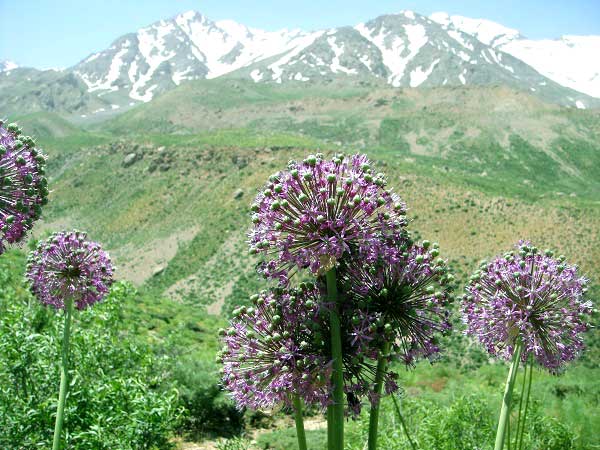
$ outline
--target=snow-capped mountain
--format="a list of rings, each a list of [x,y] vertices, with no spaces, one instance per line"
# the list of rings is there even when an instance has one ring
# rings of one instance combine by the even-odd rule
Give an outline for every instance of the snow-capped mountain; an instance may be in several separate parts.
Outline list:
[[[149,101],[157,93],[188,80],[217,77],[271,56],[291,49],[299,45],[306,34],[298,30],[271,32],[253,29],[229,20],[214,22],[197,12],[189,11],[168,20],[164,20],[117,39],[109,49],[91,55],[72,69],[86,84],[90,92],[105,92],[125,91],[132,100]]]
[[[76,65],[59,73],[20,69],[7,71],[0,79],[0,108],[19,108],[27,110],[60,109],[83,116],[114,111],[151,100],[157,95],[189,80],[214,78],[222,76],[247,78],[257,82],[287,83],[292,82],[327,82],[335,78],[343,78],[351,82],[369,80],[401,87],[503,84],[532,93],[548,101],[581,108],[600,106],[600,101],[551,81],[557,77],[536,67],[535,54],[542,60],[548,59],[518,32],[493,22],[438,13],[428,17],[409,11],[381,16],[358,25],[308,32],[298,30],[262,31],[228,20],[212,21],[198,12],[190,11],[117,38],[109,48],[92,54]],[[577,89],[579,81],[562,83]],[[560,68],[554,57],[554,69]],[[594,77],[587,80],[593,85]],[[529,56],[519,57],[520,52]]]
[[[503,52],[510,54],[531,66],[541,74],[562,85],[587,94],[600,99],[600,36],[576,36],[566,35],[557,39],[531,40],[526,38],[517,30],[505,27],[495,22],[483,19],[474,19],[440,12],[432,14],[430,18],[450,30],[459,30],[474,36],[483,43]]]
[[[511,56],[485,45],[473,36],[457,30],[446,30],[439,24],[426,17],[407,11],[397,14],[381,16],[368,22],[359,24],[354,27],[345,27],[312,33],[305,37],[302,44],[272,60],[252,65],[250,75],[256,81],[273,81],[278,83],[296,80],[303,81],[335,76],[360,77],[377,77],[396,87],[507,83],[535,91],[544,89],[548,81],[521,61]]]
[[[0,72],[9,71],[18,68],[18,65],[15,63],[11,61],[7,60],[2,60],[4,61],[0,61]]]
[[[187,80],[217,77],[243,69],[238,75],[250,76],[256,82],[314,81],[328,77],[373,77],[385,80],[394,87],[498,83],[506,83],[532,92],[548,90],[548,80],[541,77],[520,61],[498,50],[496,44],[519,39],[519,33],[492,23],[454,17],[441,24],[438,16],[430,18],[408,11],[382,16],[354,27],[344,27],[313,32],[289,31],[268,32],[250,28],[232,21],[214,22],[197,12],[189,11],[168,20],[164,20],[117,39],[109,49],[91,55],[72,69],[88,87],[88,91],[114,99],[112,93],[125,94],[132,101],[150,101],[153,96]]]

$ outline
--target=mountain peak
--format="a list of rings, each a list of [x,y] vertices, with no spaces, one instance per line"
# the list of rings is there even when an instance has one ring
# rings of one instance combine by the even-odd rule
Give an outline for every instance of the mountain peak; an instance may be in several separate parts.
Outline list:
[[[413,20],[416,18],[416,14],[414,11],[410,10],[402,10],[397,14],[399,15],[403,15],[407,18]]]
[[[201,21],[204,17],[201,13],[195,10],[189,10],[175,16],[175,18],[180,18],[187,21]]]
[[[430,19],[445,27],[450,27],[472,35],[485,44],[495,47],[516,39],[522,39],[523,37],[518,30],[506,27],[496,22],[486,19],[470,18],[458,15],[451,15],[445,12],[435,12],[429,16]]]
[[[4,60],[0,61],[0,72],[9,71],[15,69],[19,67],[19,65],[9,60]]]

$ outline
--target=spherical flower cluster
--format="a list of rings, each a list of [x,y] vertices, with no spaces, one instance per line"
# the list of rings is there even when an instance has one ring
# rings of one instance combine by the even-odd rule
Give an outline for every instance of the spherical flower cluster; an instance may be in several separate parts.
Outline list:
[[[551,251],[541,252],[529,243],[521,241],[516,249],[496,258],[491,263],[483,263],[480,268],[472,277],[467,287],[462,306],[464,319],[468,327],[467,333],[477,337],[490,353],[508,360],[512,355],[516,345],[522,345],[522,361],[531,355],[542,365],[554,373],[558,372],[566,361],[574,360],[583,346],[581,334],[588,328],[584,318],[592,312],[592,303],[584,299],[588,280],[578,275],[576,266],[568,265],[563,255],[555,259]]]
[[[71,297],[76,308],[83,309],[103,299],[108,292],[112,283],[113,267],[109,256],[97,243],[88,241],[86,233],[75,231],[70,232],[58,232],[39,244],[36,250],[29,254],[26,276],[31,284],[32,291],[42,303],[52,306],[58,309],[64,309],[66,297]]]
[[[234,311],[234,318],[229,329],[221,331],[225,346],[219,357],[224,365],[223,383],[240,407],[261,408],[271,408],[283,404],[291,406],[291,391],[297,394],[308,404],[316,404],[324,407],[329,402],[331,364],[326,348],[327,335],[320,332],[317,325],[320,321],[320,292],[315,286],[303,284],[299,289],[284,290],[279,289],[254,296],[254,307],[241,307]]]
[[[382,348],[384,342],[392,342],[392,350],[406,365],[412,365],[417,357],[431,357],[440,351],[437,342],[437,333],[447,333],[451,328],[448,305],[452,300],[451,293],[454,287],[454,277],[449,273],[444,260],[440,258],[437,244],[424,241],[420,246],[408,240],[401,245],[391,249],[374,264],[355,264],[346,271],[342,280],[345,289],[350,292],[357,307],[366,311],[372,317],[371,330],[375,338],[371,344],[376,348]]]
[[[47,202],[48,189],[46,180],[43,176],[45,161],[45,156],[35,148],[35,144],[32,138],[20,135],[20,129],[14,124],[5,125],[0,120],[0,255],[4,252],[6,245],[20,242],[41,214],[41,206]]]
[[[406,206],[397,195],[387,189],[384,174],[374,173],[366,156],[358,154],[350,157],[338,156],[326,161],[322,155],[310,156],[300,163],[290,162],[287,170],[272,176],[266,187],[257,197],[252,207],[254,227],[249,236],[251,253],[265,253],[269,258],[262,267],[265,275],[285,282],[291,268],[309,268],[315,274],[323,274],[345,256],[362,254],[364,258],[375,258],[384,241],[400,234],[407,223],[405,216]]]
[[[297,393],[307,404],[324,408],[331,402],[331,356],[329,318],[329,305],[325,300],[322,288],[311,284],[301,283],[299,289],[288,289],[278,288],[253,297],[254,307],[241,307],[235,310],[231,326],[226,330],[221,330],[225,346],[219,357],[224,366],[223,386],[232,394],[238,406],[259,409],[291,404],[290,393]],[[361,397],[370,395],[375,375],[378,352],[368,345],[374,337],[374,330],[371,324],[373,318],[362,312],[347,308],[341,313],[344,378],[344,389],[348,398],[348,415],[360,414]],[[386,374],[386,387],[396,390],[395,374]]]

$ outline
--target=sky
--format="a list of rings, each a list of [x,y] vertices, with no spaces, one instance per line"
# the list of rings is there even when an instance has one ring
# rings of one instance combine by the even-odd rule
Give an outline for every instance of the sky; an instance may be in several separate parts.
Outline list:
[[[253,0],[147,0],[143,1],[121,0],[0,0],[0,60],[11,60],[22,66],[31,66],[39,68],[62,68],[72,66],[92,53],[107,48],[118,37],[162,19],[171,17],[188,10],[196,10],[213,20],[231,19],[251,27],[272,30],[284,28],[298,28],[309,30],[356,24],[384,14],[407,9],[426,15],[439,11],[477,18],[485,18],[519,30],[530,39],[555,38],[568,34],[600,34],[600,0],[471,0],[467,1],[449,0],[376,1],[354,0]]]

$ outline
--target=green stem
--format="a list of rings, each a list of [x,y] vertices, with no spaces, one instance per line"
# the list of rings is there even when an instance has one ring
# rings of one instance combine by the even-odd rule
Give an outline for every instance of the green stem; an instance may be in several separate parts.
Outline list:
[[[331,342],[331,349],[333,364],[332,382],[333,388],[333,403],[330,407],[331,411],[328,415],[328,436],[332,443],[328,446],[333,450],[343,450],[344,444],[344,392],[342,348],[337,285],[335,268],[331,268],[326,274],[326,278],[328,299],[332,306],[330,314]]]
[[[328,427],[327,425],[327,446],[328,450],[334,450],[333,444],[334,444],[332,435],[333,427],[333,407],[334,406],[330,405],[327,408],[327,413],[326,415]]]
[[[529,377],[525,407],[523,416],[522,420],[521,431],[521,435],[517,449],[522,449],[523,447],[524,432],[529,402],[531,390],[532,381],[533,367],[533,362],[530,357],[530,360],[528,361],[529,367]]]
[[[515,449],[518,449],[518,445],[522,422],[521,423],[522,416],[522,412],[523,400],[525,392],[526,381],[527,377],[527,362],[526,360],[524,367],[523,379],[521,389],[521,393],[519,401],[519,406],[517,420],[517,425],[515,435]],[[509,437],[510,440],[510,434]]]
[[[303,410],[302,401],[298,394],[293,394],[293,404],[295,412],[295,420],[296,428],[298,443],[299,450],[307,450],[306,436],[305,433],[303,417]]]
[[[522,349],[521,343],[520,342],[515,345],[513,357],[508,376],[503,399],[498,425],[494,450],[503,450],[506,434],[507,424],[510,419],[510,409],[513,389]]]
[[[52,450],[60,450],[60,439],[64,418],[64,411],[68,386],[69,343],[71,319],[73,311],[73,299],[67,295],[65,307],[65,319],[63,335],[62,350],[61,376],[59,397],[55,426]]]
[[[401,425],[406,436],[408,441],[409,441],[410,445],[413,450],[417,450],[417,448],[415,444],[412,440],[408,431],[408,429],[402,414],[401,413],[400,409],[395,396],[391,395],[394,404],[397,415],[401,423]]]
[[[511,426],[510,413],[510,409],[509,411],[509,416],[506,424],[507,450],[511,450],[511,431],[510,424]]]
[[[377,446],[377,439],[379,415],[384,376],[386,370],[388,353],[389,353],[390,344],[386,341],[379,353],[378,362],[375,379],[375,401],[371,403],[370,418],[368,440],[368,450],[376,450]]]

